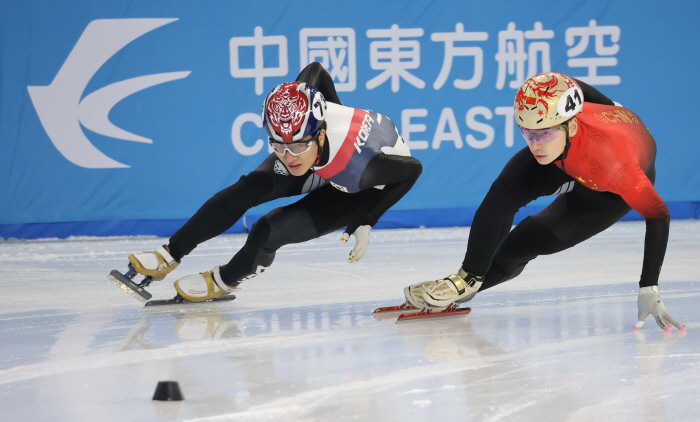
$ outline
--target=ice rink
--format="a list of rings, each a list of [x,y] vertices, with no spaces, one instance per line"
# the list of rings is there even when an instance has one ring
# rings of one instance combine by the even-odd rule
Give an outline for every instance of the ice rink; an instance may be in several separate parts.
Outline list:
[[[688,327],[687,332],[664,333],[650,317],[641,331],[633,332],[645,229],[644,222],[623,222],[573,249],[533,261],[519,278],[481,293],[469,304],[473,313],[465,317],[396,323],[394,318],[376,319],[370,314],[375,307],[402,304],[403,286],[419,281],[440,278],[458,270],[465,251],[469,228],[374,230],[367,256],[357,264],[346,263],[351,246],[340,242],[340,231],[311,242],[281,248],[272,267],[262,275],[243,284],[234,302],[146,308],[104,278],[113,269],[125,270],[129,253],[155,248],[168,240],[154,237],[18,241],[0,242],[0,285],[4,300],[0,312],[0,421],[350,421],[692,421],[700,415],[700,317],[700,220],[674,220],[660,283],[661,295],[670,314]],[[175,279],[225,263],[242,246],[246,235],[225,235],[200,245],[166,280],[152,284],[153,298],[172,298]],[[159,402],[151,400],[158,381],[177,380],[186,400],[179,402]]]

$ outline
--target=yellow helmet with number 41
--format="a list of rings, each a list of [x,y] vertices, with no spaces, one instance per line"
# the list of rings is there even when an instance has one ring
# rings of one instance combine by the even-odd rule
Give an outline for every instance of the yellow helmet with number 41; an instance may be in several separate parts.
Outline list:
[[[564,123],[582,110],[584,101],[582,89],[572,78],[564,74],[553,72],[549,72],[536,75],[526,81],[517,92],[514,106],[515,118],[518,125],[527,129],[541,129],[553,127]]]

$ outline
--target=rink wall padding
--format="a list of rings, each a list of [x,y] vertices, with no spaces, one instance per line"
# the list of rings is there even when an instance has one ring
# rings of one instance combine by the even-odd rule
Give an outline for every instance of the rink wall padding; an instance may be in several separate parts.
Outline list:
[[[0,225],[0,240],[14,239],[31,239],[54,238],[63,239],[71,237],[90,236],[150,236],[169,237],[185,223],[187,219],[175,220],[137,220],[74,222],[34,224]],[[446,208],[444,209],[410,210],[388,211],[379,221],[374,229],[471,226],[477,208]],[[673,202],[668,204],[673,219],[700,219],[700,202]],[[245,216],[224,233],[247,233],[252,225],[262,216]],[[543,210],[547,205],[524,207],[515,215],[514,225],[528,216]],[[635,211],[631,211],[621,221],[643,220],[642,216]]]
[[[379,227],[399,227],[469,225],[478,206],[509,159],[526,145],[512,117],[516,88],[536,72],[557,71],[579,78],[639,115],[658,143],[655,187],[676,218],[691,218],[700,197],[700,144],[694,135],[700,79],[696,76],[700,58],[691,47],[700,44],[700,2],[676,0],[660,2],[629,0],[545,1],[534,4],[513,1],[403,0],[338,2],[266,0],[255,2],[170,0],[166,2],[70,0],[0,0],[0,236],[24,238],[139,234],[170,235],[210,197],[258,167],[271,152],[259,116],[265,96],[277,85],[294,79],[309,62],[318,61],[330,72],[343,105],[374,111],[394,122],[403,140],[423,165],[423,173],[409,193],[382,219]],[[279,206],[276,201],[248,211],[251,220]],[[244,232],[247,225],[239,222],[232,230]],[[626,124],[610,117],[605,124]],[[539,201],[526,210],[538,210]]]

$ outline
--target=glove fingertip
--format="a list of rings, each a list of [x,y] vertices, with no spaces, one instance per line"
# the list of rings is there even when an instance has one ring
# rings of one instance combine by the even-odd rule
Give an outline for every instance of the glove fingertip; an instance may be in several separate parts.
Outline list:
[[[641,329],[645,322],[646,321],[638,321],[638,322],[634,324],[633,328],[634,330],[638,330]]]

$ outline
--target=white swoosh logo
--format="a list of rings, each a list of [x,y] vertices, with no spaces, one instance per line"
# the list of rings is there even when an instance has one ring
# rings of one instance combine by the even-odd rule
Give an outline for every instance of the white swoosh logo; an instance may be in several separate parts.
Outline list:
[[[117,127],[109,121],[108,114],[112,107],[127,96],[158,84],[187,77],[191,72],[187,71],[148,75],[117,82],[102,88],[81,99],[84,91],[94,74],[114,55],[128,44],[145,34],[178,19],[108,19],[91,21],[88,25],[51,84],[47,86],[29,86],[28,90],[40,120],[53,144],[66,159],[79,166],[87,168],[124,168],[129,166],[114,160],[103,153],[92,144],[82,131],[81,125],[99,134],[129,141],[152,143],[150,139],[134,134]]]

